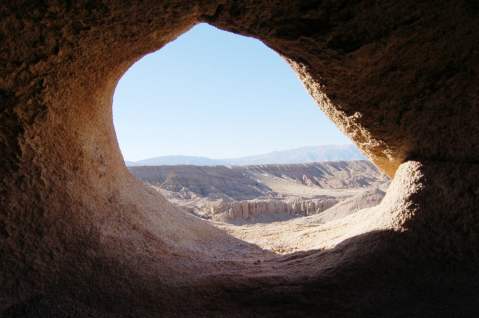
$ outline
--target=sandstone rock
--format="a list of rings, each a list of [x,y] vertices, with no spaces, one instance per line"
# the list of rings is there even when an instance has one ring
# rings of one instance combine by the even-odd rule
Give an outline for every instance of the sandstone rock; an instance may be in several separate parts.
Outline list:
[[[0,154],[0,315],[7,317],[157,317],[242,316],[419,317],[477,317],[478,259],[479,108],[478,103],[479,46],[478,7],[475,1],[418,1],[414,0],[354,1],[176,0],[131,2],[107,0],[103,1],[3,1],[0,6]],[[126,169],[117,144],[111,116],[111,102],[116,83],[128,67],[144,55],[158,49],[203,20],[228,31],[257,38],[286,58],[325,113],[393,180],[380,206],[363,215],[364,209],[345,218],[357,219],[351,226],[331,229],[332,235],[343,240],[332,247],[280,257],[232,237],[171,205],[156,192],[143,186]]]
[[[339,202],[335,197],[326,197],[322,199],[309,199],[281,200],[275,199],[222,202],[219,204],[211,206],[208,214],[211,215],[213,220],[232,223],[246,221],[254,222],[258,219],[267,220],[274,220],[275,216],[292,217],[305,216],[319,213],[329,208]]]

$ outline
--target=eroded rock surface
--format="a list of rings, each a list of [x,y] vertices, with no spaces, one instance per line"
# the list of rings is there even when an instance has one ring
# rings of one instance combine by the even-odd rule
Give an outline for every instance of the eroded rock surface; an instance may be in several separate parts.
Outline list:
[[[320,199],[316,199],[276,200],[272,199],[268,200],[257,200],[229,202],[224,202],[212,207],[208,214],[215,221],[219,221],[231,223],[256,222],[271,222],[282,218],[286,219],[294,217],[298,217],[321,213],[338,203],[337,199],[333,197],[327,197]]]
[[[477,306],[478,274],[478,250],[479,111],[478,102],[479,46],[479,8],[475,1],[336,1],[226,1],[151,1],[131,2],[109,1],[4,1],[0,6],[0,155],[0,314],[6,317],[138,317],[259,316],[392,317],[479,317]],[[116,83],[129,66],[144,55],[158,49],[202,20],[221,28],[260,39],[287,59],[323,110],[385,173],[395,177],[381,205],[345,227],[337,226],[332,239],[319,250],[279,256],[236,239],[186,213],[182,213],[154,191],[145,187],[128,173],[116,143],[111,114],[111,100]]]

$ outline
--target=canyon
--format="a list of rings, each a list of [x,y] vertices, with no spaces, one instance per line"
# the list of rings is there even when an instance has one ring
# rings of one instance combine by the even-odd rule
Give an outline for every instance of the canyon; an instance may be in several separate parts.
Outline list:
[[[287,236],[306,228],[309,232],[318,230],[318,226],[347,216],[363,209],[379,205],[389,184],[389,178],[383,174],[369,161],[326,161],[322,162],[300,164],[233,166],[205,166],[183,165],[157,166],[138,166],[129,168],[132,174],[142,181],[149,187],[157,191],[176,206],[215,225],[237,238],[281,254],[304,249],[312,245],[304,240],[300,244]],[[291,243],[276,246],[278,241],[287,241]],[[268,235],[269,239],[264,238],[264,232],[276,233]]]

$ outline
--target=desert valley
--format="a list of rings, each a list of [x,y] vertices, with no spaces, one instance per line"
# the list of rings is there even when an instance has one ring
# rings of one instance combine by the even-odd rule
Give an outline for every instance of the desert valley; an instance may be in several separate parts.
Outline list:
[[[261,1],[210,0],[206,1],[40,1],[2,1],[0,5],[0,253],[0,318],[68,317],[73,318],[252,318],[315,317],[328,318],[420,318],[479,317],[479,0],[438,1],[393,0],[373,1]]]
[[[278,254],[284,254],[320,247],[331,234],[331,227],[334,223],[363,209],[372,207],[380,203],[390,182],[370,161],[359,160],[355,161],[327,161],[297,164],[274,164],[235,166],[227,165],[206,166],[184,165],[133,166],[128,169],[148,186],[157,191],[186,213],[190,213],[242,240]]]

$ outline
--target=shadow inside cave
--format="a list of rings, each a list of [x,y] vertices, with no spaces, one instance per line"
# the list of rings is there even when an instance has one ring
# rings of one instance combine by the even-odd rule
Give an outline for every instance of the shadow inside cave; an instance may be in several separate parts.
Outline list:
[[[479,275],[471,264],[434,262],[417,254],[416,249],[410,247],[416,244],[409,234],[390,231],[375,231],[353,237],[328,250],[314,250],[275,257],[263,262],[236,271],[210,273],[188,286],[164,286],[163,282],[154,279],[146,280],[117,262],[112,263],[99,259],[95,267],[103,270],[86,282],[84,277],[75,276],[72,271],[68,277],[61,277],[47,290],[7,309],[2,316],[6,318],[21,317],[83,317],[87,315],[98,317],[151,317],[196,316],[208,309],[209,313],[231,312],[233,317],[248,313],[252,308],[257,316],[265,317],[316,316],[323,311],[325,317],[430,317],[471,317],[479,315],[479,307],[470,305],[478,301]],[[126,288],[121,283],[120,275],[128,275],[135,284]],[[179,299],[188,299],[187,305],[182,305]]]

